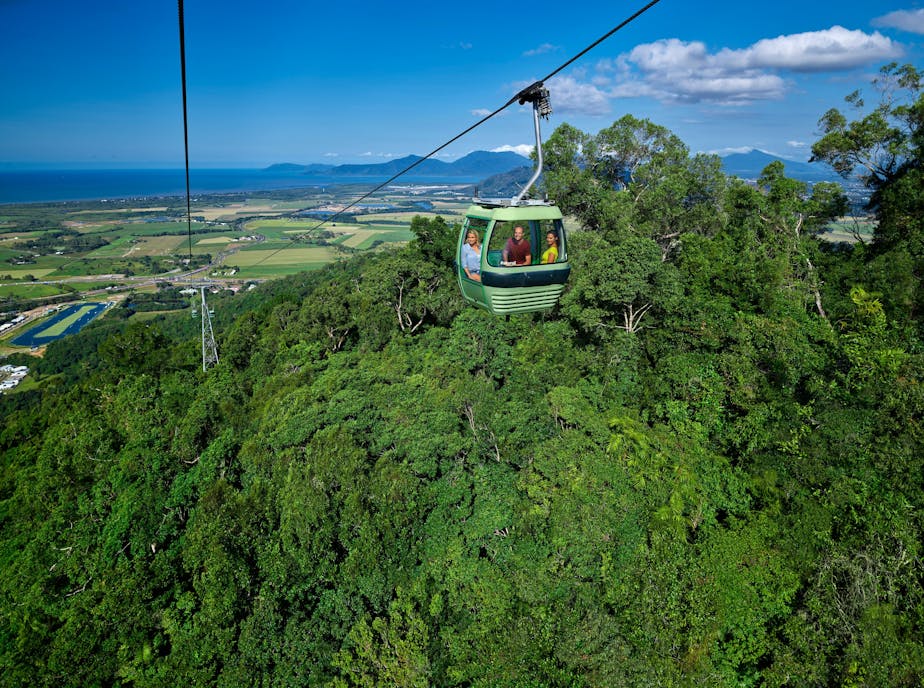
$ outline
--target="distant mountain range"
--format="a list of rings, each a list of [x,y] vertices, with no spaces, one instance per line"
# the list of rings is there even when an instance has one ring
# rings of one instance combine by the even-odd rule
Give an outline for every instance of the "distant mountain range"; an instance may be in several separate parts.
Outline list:
[[[475,151],[453,162],[425,159],[401,178],[409,181],[433,179],[478,183],[491,187],[492,191],[515,191],[516,183],[524,183],[530,176],[533,164],[530,159],[512,152]],[[792,178],[811,183],[822,181],[844,181],[829,167],[821,163],[807,163],[785,159],[760,150],[755,149],[746,153],[736,153],[721,157],[725,173],[744,179],[757,179],[765,167],[777,159],[784,164],[785,174]],[[336,165],[282,163],[269,166],[266,171],[300,172],[306,176],[348,182],[352,179],[363,178],[365,182],[371,178],[384,180],[401,172],[423,158],[415,154],[381,163]]]
[[[722,157],[723,167],[726,174],[736,176],[742,179],[757,179],[765,167],[772,162],[779,160],[784,164],[786,176],[795,179],[806,182],[835,181],[844,181],[840,176],[824,163],[807,163],[789,160],[782,158],[760,150],[755,149],[745,153],[735,153]]]
[[[401,177],[408,180],[426,178],[457,178],[461,181],[473,182],[520,167],[531,165],[531,160],[513,152],[498,152],[476,151],[450,163],[433,159],[424,160]],[[417,161],[422,160],[422,156],[411,155],[405,157],[375,164],[350,164],[334,165],[314,164],[302,165],[290,163],[283,163],[270,166],[266,171],[301,171],[307,176],[317,176],[327,178],[357,178],[380,177],[384,180],[402,171]]]

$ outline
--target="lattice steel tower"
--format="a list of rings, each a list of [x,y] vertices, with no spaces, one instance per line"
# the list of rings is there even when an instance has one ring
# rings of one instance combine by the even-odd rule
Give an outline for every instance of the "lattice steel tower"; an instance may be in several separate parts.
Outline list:
[[[211,315],[206,303],[205,290],[205,286],[200,286],[201,302],[202,360],[203,371],[207,370],[209,366],[219,363],[217,345],[212,328]]]

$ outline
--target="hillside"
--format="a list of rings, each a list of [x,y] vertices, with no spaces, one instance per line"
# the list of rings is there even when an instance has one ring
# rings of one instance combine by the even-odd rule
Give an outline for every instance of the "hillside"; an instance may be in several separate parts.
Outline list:
[[[821,182],[837,183],[843,186],[850,203],[852,214],[862,215],[870,199],[870,189],[865,186],[859,178],[845,179],[836,173],[833,168],[823,162],[806,163],[782,158],[759,150],[753,150],[747,153],[737,153],[722,157],[722,166],[725,173],[746,180],[754,181],[758,179],[765,168],[772,163],[779,162],[784,166],[785,173],[792,178],[811,185]]]
[[[787,175],[798,180],[809,182],[828,181],[842,182],[841,177],[833,170],[823,163],[807,163],[785,159],[766,152],[755,149],[746,153],[736,153],[722,156],[723,168],[726,174],[738,176],[743,179],[756,180],[760,175],[761,171],[774,161],[778,161],[784,164]]]
[[[581,230],[567,237],[572,277],[559,305],[549,312],[498,318],[462,304],[454,258],[458,228],[439,218],[412,221],[413,242],[211,299],[221,362],[202,372],[198,321],[186,316],[104,318],[32,361],[37,377],[33,391],[0,398],[0,600],[0,667],[6,685],[264,686],[919,686],[924,680],[924,426],[924,286],[922,160],[882,178],[875,236],[868,245],[834,245],[817,237],[847,203],[834,187],[809,188],[771,162],[761,188],[725,174],[712,156],[695,156],[667,129],[627,115],[597,135],[563,127],[550,136],[545,186]],[[924,99],[918,88],[916,106],[890,112],[918,142]],[[632,141],[633,179],[628,185],[606,141]],[[856,154],[838,136],[824,136],[828,159]]]
[[[404,176],[403,179],[410,179],[431,177],[444,178],[457,177],[461,180],[474,181],[509,171],[517,167],[530,164],[529,159],[512,152],[498,152],[476,151],[450,163],[431,158],[423,161]],[[333,178],[370,177],[380,177],[384,180],[400,172],[421,159],[421,156],[412,155],[381,163],[367,164],[347,164],[332,166],[315,164],[302,166],[290,163],[281,163],[267,169],[284,169],[292,171],[302,169],[306,175],[317,175]]]
[[[471,181],[485,180],[489,177],[510,174],[520,178],[519,168],[532,168],[532,162],[527,158],[512,152],[497,152],[475,151],[451,163],[432,159],[425,160],[407,174],[407,178],[424,177],[459,177]],[[842,180],[831,168],[821,163],[811,164],[787,159],[756,149],[746,153],[737,153],[721,156],[724,173],[746,179],[757,179],[764,168],[772,162],[779,161],[783,163],[789,176],[795,179],[809,182]],[[401,171],[421,159],[421,156],[411,155],[381,163],[340,165],[281,163],[270,166],[268,170],[300,171],[309,177],[314,175],[335,178],[364,177],[381,177],[385,179]],[[497,179],[487,183],[493,188]]]
[[[482,198],[510,198],[516,196],[526,184],[532,176],[534,169],[528,166],[521,166],[505,172],[493,175],[481,181],[477,188],[476,195]],[[541,185],[541,175],[536,185]]]

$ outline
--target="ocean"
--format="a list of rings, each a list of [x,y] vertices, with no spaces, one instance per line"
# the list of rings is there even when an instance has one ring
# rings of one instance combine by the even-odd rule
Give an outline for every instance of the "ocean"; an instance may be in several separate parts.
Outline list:
[[[122,169],[116,170],[50,170],[0,171],[0,204],[79,201],[166,196],[186,196],[185,169]],[[380,184],[389,177],[338,177],[306,175],[297,171],[253,169],[190,169],[190,189],[192,194],[251,192],[296,188],[313,188],[338,184]],[[457,177],[446,178],[403,177],[395,183],[464,183],[474,181]]]

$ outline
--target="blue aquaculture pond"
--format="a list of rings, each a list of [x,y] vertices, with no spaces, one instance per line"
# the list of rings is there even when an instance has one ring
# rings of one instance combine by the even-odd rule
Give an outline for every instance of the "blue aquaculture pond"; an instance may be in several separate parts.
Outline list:
[[[65,336],[78,332],[106,309],[106,304],[99,303],[95,304],[78,304],[70,306],[64,309],[49,320],[27,331],[12,341],[12,345],[28,347],[42,346]],[[88,305],[93,305],[92,309],[88,310],[65,329],[62,333],[54,335],[44,335],[43,333],[61,321],[69,317]]]

